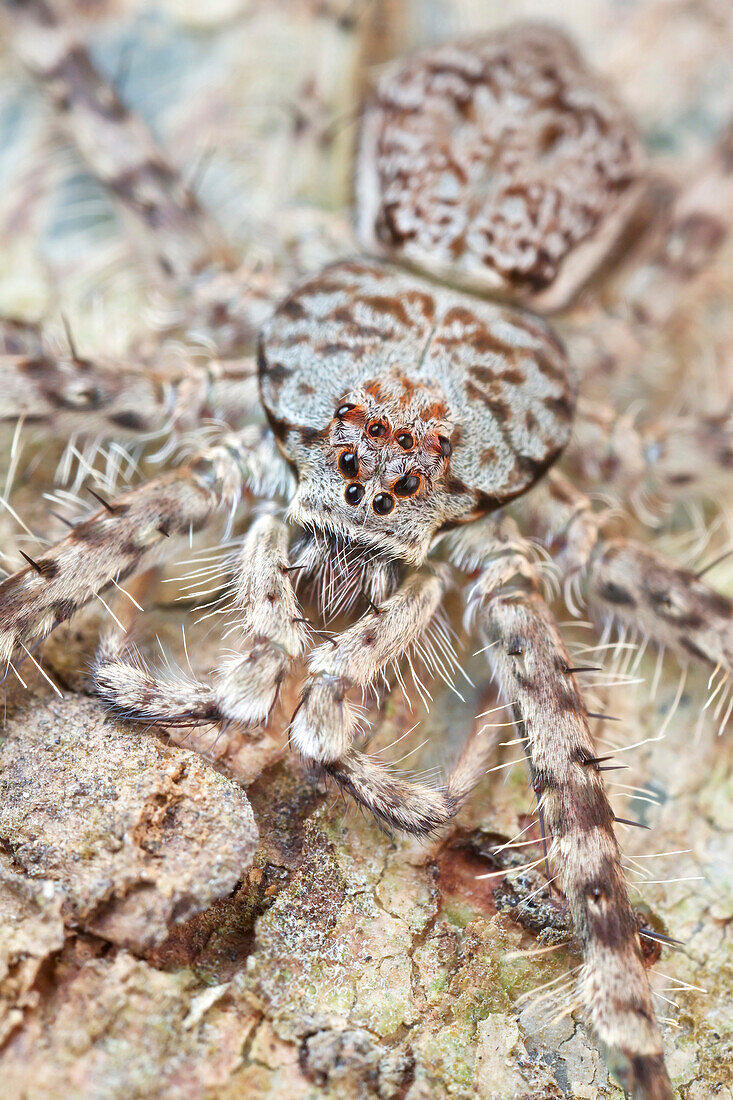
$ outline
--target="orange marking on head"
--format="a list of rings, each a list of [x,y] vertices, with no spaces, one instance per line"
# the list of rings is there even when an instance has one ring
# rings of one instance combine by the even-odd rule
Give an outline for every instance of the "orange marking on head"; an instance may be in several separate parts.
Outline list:
[[[420,417],[423,421],[438,420],[444,420],[447,416],[447,408],[442,402],[436,401],[420,412]]]

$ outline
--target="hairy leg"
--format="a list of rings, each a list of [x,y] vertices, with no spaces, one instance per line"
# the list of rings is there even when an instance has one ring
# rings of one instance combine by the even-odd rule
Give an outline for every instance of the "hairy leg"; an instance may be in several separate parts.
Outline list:
[[[733,415],[730,410],[717,415],[662,416],[637,422],[632,415],[616,412],[611,407],[580,399],[574,436],[563,458],[563,467],[571,472],[574,482],[590,492],[600,487],[643,513],[644,498],[650,495],[663,501],[689,498],[690,494],[714,500],[728,491],[733,480]]]
[[[49,430],[59,437],[81,432],[97,433],[103,426],[107,435],[154,431],[162,426],[167,416],[169,401],[163,382],[127,363],[76,358],[56,358],[46,355],[20,356],[0,355],[0,421],[22,420],[30,426],[43,423],[45,432]]]
[[[213,336],[218,355],[230,357],[250,351],[262,323],[269,317],[273,301],[285,292],[270,273],[258,271],[255,263],[239,265],[211,214],[204,211],[143,124],[122,102],[111,84],[97,71],[84,47],[74,40],[72,33],[48,0],[24,0],[20,3],[0,0],[0,16],[4,12],[11,34],[12,46],[50,96],[66,131],[94,175],[100,179],[122,211],[137,249],[153,272],[178,299],[174,308],[169,301],[156,320],[156,329],[165,333],[187,326],[195,342],[205,333],[209,347]]]
[[[537,593],[491,596],[491,582],[485,595],[480,579],[476,592],[478,621],[491,646],[487,651],[502,692],[511,705],[522,736],[539,805],[551,843],[550,856],[555,862],[584,959],[579,986],[585,1008],[598,1039],[608,1050],[609,1061],[632,1096],[648,1100],[664,1100],[672,1095],[663,1059],[661,1039],[654,1015],[635,917],[630,904],[613,825],[615,818],[606,794],[588,724],[586,708],[572,672],[572,662],[549,610]]]
[[[687,182],[674,197],[665,213],[637,252],[631,252],[628,264],[622,268],[612,292],[633,312],[635,319],[650,328],[659,328],[672,318],[686,289],[711,262],[733,228],[733,119],[723,129],[715,145],[700,164],[692,168]]]
[[[236,429],[259,406],[255,362],[249,357],[232,360],[213,360],[204,367],[176,364],[167,369],[146,370],[129,362],[82,357],[60,358],[43,354],[35,356],[0,356],[0,421],[23,420],[29,427],[41,424],[45,435],[109,438],[165,431],[177,436],[196,428],[205,420],[213,419]]]
[[[684,662],[692,659],[722,670],[726,680],[733,668],[733,601],[712,589],[689,570],[676,567],[659,554],[631,540],[620,538],[603,541],[597,546],[588,567],[588,596],[591,609],[602,621],[612,619],[632,629],[636,629],[662,647],[673,652]]]
[[[444,573],[415,573],[404,582],[394,595],[328,643],[314,649],[309,662],[310,674],[291,724],[291,742],[303,755],[342,788],[389,825],[421,836],[445,824],[455,814],[482,772],[483,760],[480,753],[463,753],[441,790],[399,778],[380,762],[353,748],[353,742],[359,730],[359,711],[349,699],[350,691],[369,688],[385,669],[422,644],[430,659],[431,647],[443,648],[439,634],[429,635],[440,608],[446,585]],[[445,663],[445,649],[433,659]]]
[[[263,438],[262,429],[252,428],[237,434],[224,435],[217,443],[197,453],[185,466],[134,488],[104,505],[103,510],[73,527],[66,539],[30,559],[28,566],[0,583],[0,664],[5,665],[42,638],[113,583],[120,581],[159,559],[172,537],[201,529],[222,506],[235,508],[252,473]]]
[[[582,304],[558,323],[558,330],[567,344],[570,360],[579,366],[587,386],[588,380],[597,379],[606,393],[609,379],[621,380],[637,368],[643,351],[676,315],[698,279],[714,260],[733,227],[733,122],[729,122],[704,161],[691,169],[686,183],[675,193],[655,194],[644,225],[636,225],[635,243],[599,291],[599,306]]]
[[[582,589],[586,590],[590,611],[602,621],[611,618],[639,631],[643,637],[675,653],[685,663],[692,659],[721,670],[726,678],[733,669],[733,600],[713,590],[693,573],[669,561],[661,554],[630,538],[606,536],[606,517],[593,511],[589,498],[572,487],[558,471],[552,471],[542,488],[529,503],[534,530],[551,543],[566,584],[566,591],[571,608],[581,600]]]
[[[132,659],[116,637],[107,638],[99,650],[94,676],[97,690],[108,706],[121,717],[168,726],[183,726],[230,721],[247,728],[267,721],[282,684],[296,658],[304,652],[306,636],[289,573],[287,531],[282,521],[273,516],[263,516],[253,522],[237,553],[232,581],[234,590],[231,609],[235,617],[226,624],[228,636],[234,629],[241,640],[236,651],[222,658],[210,681],[204,682],[185,676],[162,676]]]

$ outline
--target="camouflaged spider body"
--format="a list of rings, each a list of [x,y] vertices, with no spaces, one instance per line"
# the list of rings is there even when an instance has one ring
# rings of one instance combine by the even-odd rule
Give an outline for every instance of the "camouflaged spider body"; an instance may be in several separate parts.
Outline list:
[[[575,380],[561,344],[537,315],[440,287],[394,268],[356,261],[334,266],[296,291],[279,309],[260,341],[261,397],[283,453],[298,471],[298,488],[291,506],[293,518],[415,564],[424,560],[438,534],[494,510],[528,490],[557,458],[569,438],[575,407]],[[635,130],[621,109],[586,70],[568,40],[552,30],[528,26],[477,41],[445,46],[398,64],[383,75],[364,110],[356,176],[358,233],[367,250],[470,290],[543,310],[566,303],[605,258],[637,204],[645,184],[643,156]]]
[[[223,430],[181,466],[116,498],[0,585],[0,656],[10,665],[93,597],[168,552],[171,538],[203,528],[224,505],[236,512],[246,487],[279,496],[282,506],[252,520],[233,557],[231,590],[238,640],[206,681],[163,676],[131,659],[120,636],[104,640],[95,670],[96,688],[114,713],[167,726],[233,722],[246,729],[268,720],[285,678],[306,651],[308,636],[293,585],[293,569],[316,580],[325,611],[348,610],[361,599],[367,609],[339,634],[309,652],[308,675],[290,726],[291,741],[308,761],[390,825],[423,835],[450,822],[485,768],[484,752],[471,740],[441,788],[407,780],[356,747],[360,711],[356,700],[415,646],[442,672],[454,661],[439,614],[443,597],[458,569],[474,574],[466,622],[480,634],[526,752],[542,819],[584,960],[578,987],[591,1023],[625,1085],[639,1098],[671,1096],[635,918],[629,902],[603,776],[573,664],[544,598],[536,554],[503,509],[544,478],[525,511],[531,533],[552,543],[571,610],[583,585],[600,618],[638,625],[647,640],[720,669],[732,666],[731,602],[630,539],[609,540],[587,497],[551,469],[576,429],[575,467],[591,468],[601,451],[625,477],[638,478],[652,452],[662,480],[680,439],[688,441],[688,476],[696,477],[698,425],[654,425],[619,438],[617,417],[597,409],[576,418],[576,379],[563,346],[541,315],[568,303],[621,252],[646,191],[645,159],[632,122],[560,33],[531,25],[429,51],[387,69],[363,111],[357,170],[357,227],[370,258],[338,262],[303,282],[274,311],[258,339],[259,388],[267,424]],[[197,310],[218,323],[220,362],[174,386],[171,432],[195,426],[212,409],[237,423],[251,394],[247,378],[225,360],[238,338],[244,279],[217,240],[214,226],[45,3],[10,4],[18,52],[50,94],[84,156],[140,228],[152,266]],[[68,422],[92,409],[107,429],[145,430],[162,417],[155,374],[39,355],[6,363],[10,414]],[[729,136],[709,162],[705,187],[678,196],[643,259],[647,301],[693,277],[725,234],[731,193]]]
[[[297,470],[298,486],[289,508],[296,523],[338,536],[388,558],[421,565],[438,535],[489,512],[528,490],[556,459],[568,439],[574,411],[575,387],[563,350],[544,323],[530,315],[446,290],[389,267],[356,261],[334,265],[296,291],[277,311],[261,340],[260,371],[262,398],[280,448]]]

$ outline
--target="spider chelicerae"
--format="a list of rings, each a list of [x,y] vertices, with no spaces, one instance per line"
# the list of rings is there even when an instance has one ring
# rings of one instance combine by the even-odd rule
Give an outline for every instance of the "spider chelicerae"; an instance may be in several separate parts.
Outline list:
[[[702,270],[724,240],[733,195],[731,133],[725,134],[689,187],[674,193],[654,179],[632,121],[560,32],[520,25],[486,38],[440,46],[387,68],[363,106],[356,173],[356,225],[364,255],[332,264],[304,281],[281,301],[256,337],[248,281],[214,223],[48,6],[33,2],[8,5],[17,52],[44,85],[85,159],[124,209],[156,277],[186,309],[192,329],[204,319],[216,342],[216,360],[177,379],[98,361],[30,354],[5,359],[3,377],[5,417],[42,421],[130,438],[164,434],[163,458],[181,457],[170,471],[100,504],[100,512],[73,525],[65,541],[26,558],[27,566],[0,584],[0,657],[14,672],[38,642],[88,602],[173,553],[175,542],[226,514],[231,524],[250,519],[230,558],[229,605],[237,642],[205,680],[165,675],[133,658],[121,629],[102,638],[94,672],[96,690],[114,714],[166,727],[230,723],[245,731],[268,721],[283,685],[314,639],[295,588],[309,589],[323,613],[352,621],[308,653],[308,673],[290,724],[291,744],[319,771],[392,827],[424,836],[451,821],[486,768],[487,745],[473,736],[440,788],[402,777],[360,748],[360,697],[418,651],[434,671],[451,674],[455,660],[441,611],[448,589],[465,581],[466,626],[484,649],[528,761],[548,849],[584,958],[578,986],[589,1021],[625,1087],[641,1098],[671,1096],[634,913],[630,905],[602,773],[617,762],[595,748],[580,679],[590,668],[574,663],[545,600],[556,579],[572,614],[584,603],[600,627],[620,624],[649,643],[714,670],[718,720],[725,726],[733,707],[724,682],[731,664],[731,601],[618,529],[615,515],[597,510],[589,494],[605,482],[671,497],[731,465],[728,419],[637,421],[582,397],[584,372],[593,370],[572,327],[560,341],[546,315],[570,306],[595,285],[609,286],[648,335],[658,331],[674,310],[678,291]],[[622,349],[616,369],[631,369],[636,347]],[[257,338],[257,373],[240,355]],[[253,497],[272,505],[252,512]]]

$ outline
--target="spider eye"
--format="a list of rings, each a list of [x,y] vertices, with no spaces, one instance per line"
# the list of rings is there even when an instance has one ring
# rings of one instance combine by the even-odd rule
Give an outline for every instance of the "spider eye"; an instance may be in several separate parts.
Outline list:
[[[364,487],[357,483],[352,483],[346,487],[344,494],[346,502],[352,505],[357,505],[364,495]]]
[[[394,491],[397,496],[402,497],[407,497],[416,493],[420,486],[420,478],[415,475],[407,473],[400,478],[394,485]]]
[[[383,421],[375,421],[370,423],[367,429],[368,435],[373,438],[380,438],[386,435],[387,428]]]
[[[395,502],[393,497],[387,493],[378,493],[374,498],[372,506],[375,513],[379,515],[387,515],[393,510]]]
[[[411,450],[414,445],[414,438],[411,433],[404,431],[406,432],[401,432],[397,435],[396,440],[399,446],[403,449],[407,451]]]
[[[337,418],[341,419],[349,412],[353,410],[356,406],[351,403],[344,403],[338,407],[335,414]]]
[[[345,476],[350,478],[357,476],[359,465],[359,461],[357,455],[352,451],[343,451],[338,460],[338,467],[340,472]]]
[[[452,445],[449,439],[444,436],[440,436],[438,442],[439,442],[441,454],[445,457],[449,457],[452,452]]]

